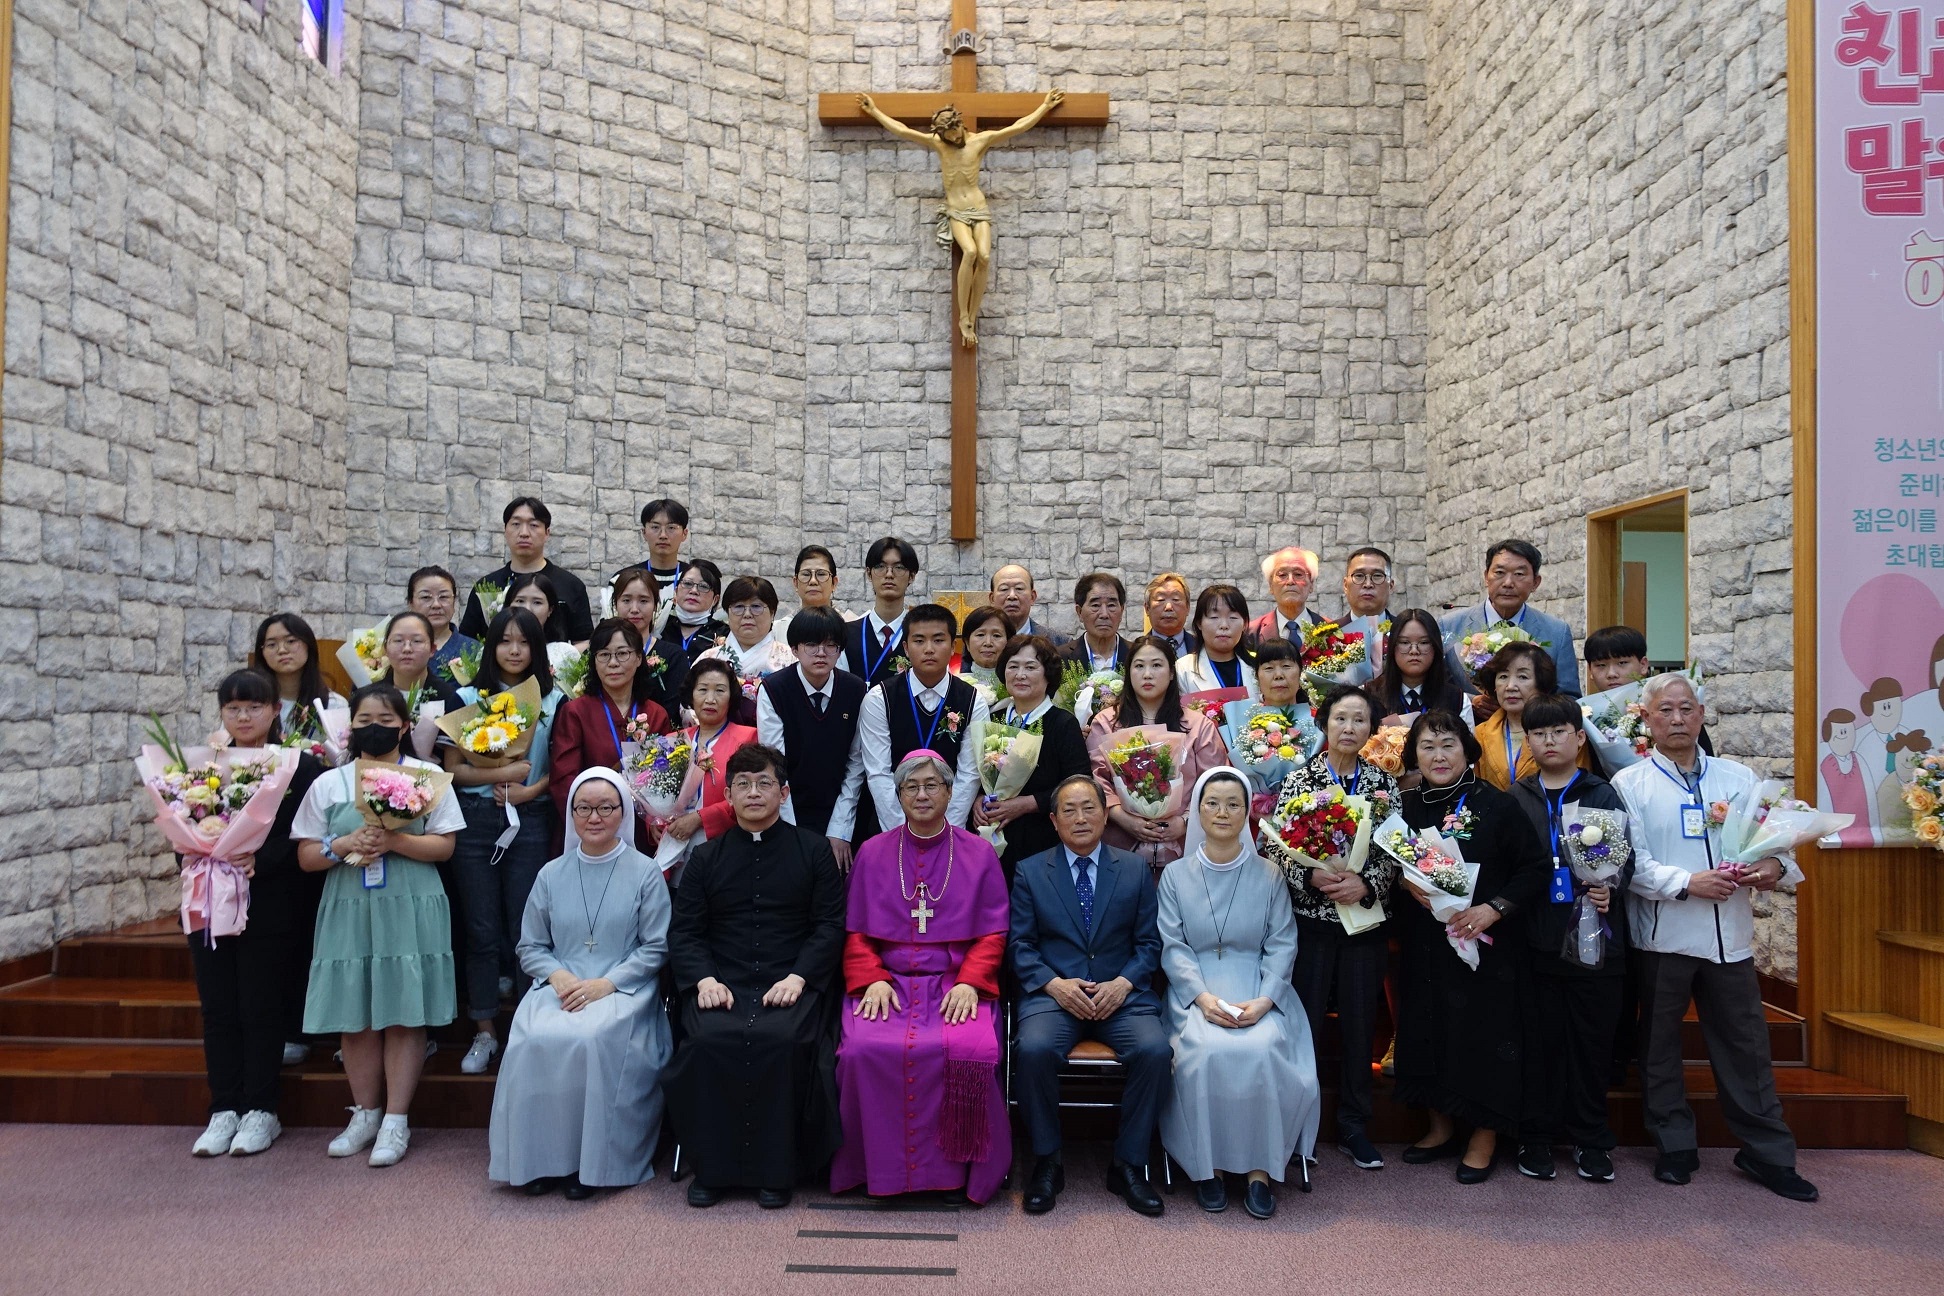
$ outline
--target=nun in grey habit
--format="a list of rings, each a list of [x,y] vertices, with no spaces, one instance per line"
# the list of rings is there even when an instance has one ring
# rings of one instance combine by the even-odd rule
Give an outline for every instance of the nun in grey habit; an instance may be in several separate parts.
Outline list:
[[[500,1072],[491,1115],[489,1177],[540,1194],[561,1183],[573,1199],[650,1179],[663,1111],[660,1076],[672,1050],[657,977],[666,957],[671,901],[662,873],[633,843],[634,807],[623,779],[609,768],[590,768],[576,778],[569,793],[564,854],[543,866],[528,898],[517,955],[522,970],[534,979],[515,1012]]]

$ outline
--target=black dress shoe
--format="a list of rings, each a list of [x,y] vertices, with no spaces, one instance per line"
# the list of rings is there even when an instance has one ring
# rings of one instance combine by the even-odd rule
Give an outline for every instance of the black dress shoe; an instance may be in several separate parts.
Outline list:
[[[688,1205],[700,1208],[712,1207],[722,1199],[722,1190],[711,1187],[697,1179],[692,1181],[687,1193]]]
[[[1207,1180],[1194,1182],[1194,1188],[1197,1205],[1207,1213],[1220,1213],[1226,1210],[1228,1203],[1228,1196],[1225,1183],[1219,1174]]]
[[[1037,1158],[1027,1183],[1022,1204],[1026,1213],[1039,1214],[1049,1212],[1056,1203],[1058,1194],[1064,1189],[1064,1168],[1057,1158],[1049,1156]]]
[[[1549,1145],[1537,1144],[1523,1144],[1518,1149],[1516,1162],[1519,1173],[1524,1176],[1544,1180],[1553,1180],[1556,1176],[1556,1164],[1553,1150]]]
[[[1483,1167],[1474,1167],[1460,1160],[1455,1172],[1456,1181],[1461,1184],[1472,1185],[1486,1182],[1492,1176],[1496,1156]]]
[[[540,1197],[550,1193],[558,1186],[559,1180],[548,1177],[541,1177],[533,1180],[521,1186],[523,1192],[530,1197]]]
[[[1427,1147],[1416,1145],[1407,1146],[1402,1153],[1402,1159],[1406,1164],[1421,1165],[1460,1155],[1466,1148],[1468,1141],[1464,1136],[1455,1133],[1443,1143]]]
[[[1265,1181],[1250,1181],[1245,1191],[1244,1204],[1246,1210],[1253,1218],[1265,1220],[1273,1216],[1276,1210],[1277,1202],[1269,1183]]]
[[[969,1204],[969,1196],[964,1188],[945,1191],[940,1196],[941,1204],[953,1206],[963,1206]]]
[[[1661,1182],[1678,1185],[1688,1184],[1700,1165],[1699,1153],[1694,1150],[1661,1153],[1657,1159],[1654,1172],[1655,1178]]]
[[[566,1199],[576,1201],[586,1200],[596,1195],[599,1189],[595,1187],[586,1185],[579,1180],[577,1175],[567,1177],[563,1191],[563,1195]]]
[[[1776,1194],[1799,1202],[1816,1202],[1820,1192],[1792,1168],[1780,1166],[1760,1160],[1744,1149],[1736,1154],[1733,1165]]]
[[[763,1188],[758,1191],[757,1200],[759,1207],[769,1210],[786,1208],[791,1203],[793,1191],[787,1188],[781,1189]]]
[[[1164,1203],[1149,1182],[1142,1170],[1115,1159],[1107,1173],[1106,1184],[1109,1191],[1122,1198],[1130,1209],[1147,1216],[1158,1217],[1164,1213]]]

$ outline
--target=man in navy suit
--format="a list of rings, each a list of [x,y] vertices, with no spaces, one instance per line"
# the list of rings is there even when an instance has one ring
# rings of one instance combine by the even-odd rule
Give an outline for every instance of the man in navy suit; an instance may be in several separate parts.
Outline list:
[[[1100,842],[1108,816],[1103,792],[1088,775],[1075,775],[1055,788],[1052,819],[1062,844],[1019,863],[1011,896],[1010,949],[1021,989],[1015,1045],[1016,1081],[1036,1158],[1022,1202],[1027,1213],[1051,1211],[1064,1184],[1058,1102],[1058,1075],[1070,1050],[1083,1039],[1096,1039],[1112,1049],[1126,1070],[1120,1124],[1106,1186],[1140,1214],[1159,1217],[1165,1207],[1144,1173],[1157,1121],[1171,1084],[1171,1050],[1152,983],[1161,951],[1156,894],[1146,862]]]

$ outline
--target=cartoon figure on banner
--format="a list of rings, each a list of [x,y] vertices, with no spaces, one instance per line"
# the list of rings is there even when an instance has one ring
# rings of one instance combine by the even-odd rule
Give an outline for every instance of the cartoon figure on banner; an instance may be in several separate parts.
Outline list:
[[[1819,764],[1819,806],[1832,812],[1854,815],[1854,823],[1838,835],[1842,846],[1866,847],[1872,845],[1876,803],[1872,786],[1866,782],[1861,761],[1856,753],[1856,715],[1847,708],[1835,708],[1824,717],[1821,728],[1822,740],[1826,753]]]
[[[1889,742],[1902,731],[1903,704],[1902,687],[1895,678],[1879,677],[1860,697],[1860,712],[1868,721],[1867,726],[1858,730],[1856,741],[1856,751],[1863,765],[1868,785],[1873,795],[1891,772]]]
[[[1913,846],[1919,844],[1912,825],[1911,811],[1904,800],[1903,793],[1913,780],[1917,761],[1930,749],[1931,741],[1923,730],[1908,730],[1891,739],[1888,748],[1893,763],[1893,772],[1880,784],[1875,806],[1879,837],[1882,844]]]

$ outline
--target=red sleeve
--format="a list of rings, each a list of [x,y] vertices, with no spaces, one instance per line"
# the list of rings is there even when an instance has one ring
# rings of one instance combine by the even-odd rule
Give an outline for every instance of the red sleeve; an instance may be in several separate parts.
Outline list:
[[[1005,953],[1006,937],[1004,933],[992,933],[978,938],[967,953],[957,975],[957,982],[971,985],[985,998],[998,998],[998,977]]]
[[[576,705],[577,699],[561,707],[551,732],[550,747],[551,777],[549,792],[555,805],[557,821],[564,823],[567,812],[567,800],[573,781],[585,766],[585,758],[581,719],[582,708]]]
[[[858,994],[877,981],[888,981],[891,977],[884,965],[873,939],[855,931],[847,934],[843,955],[843,969],[847,993]]]
[[[704,832],[710,840],[720,836],[736,823],[734,808],[726,798],[726,763],[743,744],[756,741],[755,730],[741,726],[733,726],[718,742],[714,751],[715,773],[705,778],[703,803],[700,810]]]

